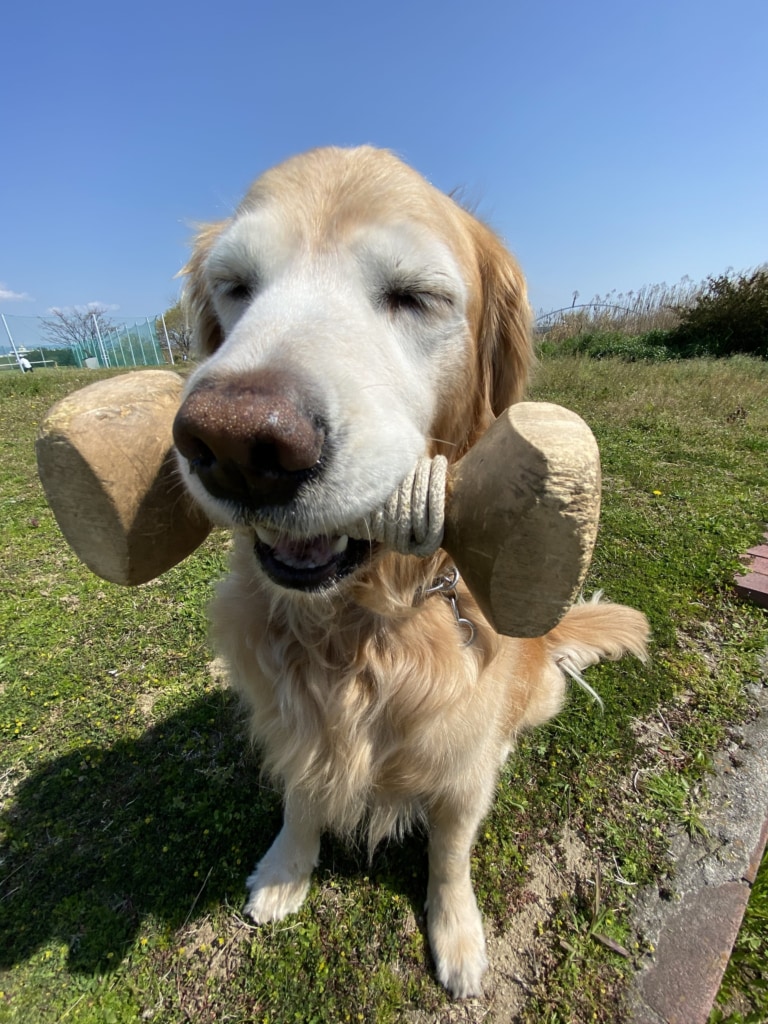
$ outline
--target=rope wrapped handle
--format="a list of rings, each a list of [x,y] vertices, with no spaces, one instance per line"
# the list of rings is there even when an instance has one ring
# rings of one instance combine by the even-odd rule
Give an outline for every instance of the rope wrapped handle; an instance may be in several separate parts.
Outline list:
[[[444,456],[421,456],[409,474],[381,507],[374,510],[349,528],[348,532],[351,537],[379,542],[397,553],[427,556],[438,550],[443,542],[445,519],[445,498],[448,463]]]

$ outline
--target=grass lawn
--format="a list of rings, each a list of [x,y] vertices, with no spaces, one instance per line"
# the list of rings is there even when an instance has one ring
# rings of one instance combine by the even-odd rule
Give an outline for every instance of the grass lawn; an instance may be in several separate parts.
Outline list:
[[[99,375],[60,370],[0,376],[0,634],[0,798],[3,816],[0,903],[0,1024],[106,1024],[149,1020],[166,1024],[222,1022],[504,1020],[506,998],[499,971],[489,978],[488,998],[456,1015],[432,977],[422,922],[427,864],[422,836],[381,848],[372,862],[328,838],[308,904],[289,922],[256,929],[240,917],[245,877],[273,837],[280,820],[280,799],[261,782],[238,712],[206,645],[205,605],[226,560],[226,537],[217,532],[185,563],[143,588],[121,589],[92,576],[68,549],[42,496],[35,472],[33,444],[37,424],[53,401]],[[739,554],[760,540],[768,515],[768,363],[741,359],[649,365],[561,358],[540,365],[532,394],[571,407],[590,423],[601,446],[604,475],[603,522],[587,586],[646,611],[654,629],[652,660],[646,667],[628,660],[589,671],[588,680],[605,701],[603,713],[577,690],[559,719],[525,739],[505,770],[494,809],[479,837],[472,868],[494,949],[508,949],[515,922],[529,920],[535,961],[523,954],[507,975],[519,974],[520,1020],[528,1024],[620,1021],[626,978],[647,951],[634,942],[629,922],[636,889],[669,871],[664,834],[674,824],[696,833],[712,754],[733,724],[751,714],[749,686],[767,682],[760,660],[768,645],[768,615],[731,594]],[[713,1019],[734,1024],[768,1020],[768,994],[761,979],[768,903],[764,868],[724,989],[724,1003]],[[561,856],[565,836],[580,852],[582,868],[541,898],[538,869]],[[647,739],[660,711],[668,728],[657,742]]]

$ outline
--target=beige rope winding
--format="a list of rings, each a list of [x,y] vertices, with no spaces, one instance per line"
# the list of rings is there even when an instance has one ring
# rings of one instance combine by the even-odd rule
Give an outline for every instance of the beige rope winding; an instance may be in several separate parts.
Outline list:
[[[443,538],[447,460],[444,456],[426,457],[420,457],[411,473],[406,477],[381,508],[372,512],[348,531],[350,536],[380,542],[398,553],[424,556],[434,553],[440,546]]]

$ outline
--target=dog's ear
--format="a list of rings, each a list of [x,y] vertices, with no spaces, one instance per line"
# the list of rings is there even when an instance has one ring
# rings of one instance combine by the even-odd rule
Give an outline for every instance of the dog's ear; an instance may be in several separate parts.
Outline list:
[[[211,354],[219,347],[223,340],[222,328],[215,311],[204,272],[204,266],[213,244],[223,229],[225,222],[218,222],[200,226],[197,231],[191,257],[179,275],[187,277],[182,296],[182,303],[193,329],[193,348],[199,355],[206,356]]]
[[[496,417],[509,405],[523,398],[533,358],[532,333],[532,315],[528,301],[525,279],[517,263],[496,235],[481,222],[475,221],[475,240],[482,287],[482,306],[479,323],[479,353],[481,378],[486,398]]]

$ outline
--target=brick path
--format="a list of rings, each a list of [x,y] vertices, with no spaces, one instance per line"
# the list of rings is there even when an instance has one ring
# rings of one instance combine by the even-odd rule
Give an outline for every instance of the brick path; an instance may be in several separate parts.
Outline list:
[[[745,574],[735,576],[735,589],[740,596],[768,609],[768,531],[764,536],[764,543],[749,549],[746,555]]]
[[[629,1024],[706,1024],[741,923],[768,837],[768,691],[762,688],[761,715],[745,727],[739,742],[715,755],[715,777],[710,782],[710,805],[702,814],[708,837],[691,840],[683,831],[673,838],[671,851],[676,873],[670,883],[673,893],[650,890],[642,899],[635,921],[638,933],[652,941],[656,951],[634,978]]]

